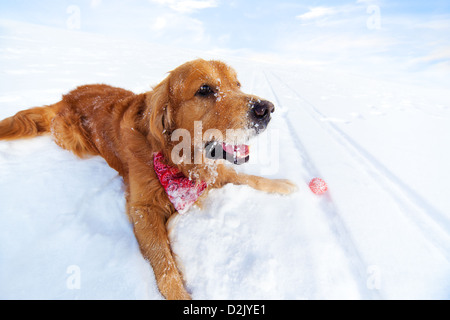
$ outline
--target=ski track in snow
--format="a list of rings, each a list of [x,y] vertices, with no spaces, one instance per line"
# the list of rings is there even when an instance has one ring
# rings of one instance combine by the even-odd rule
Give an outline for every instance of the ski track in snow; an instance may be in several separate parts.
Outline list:
[[[325,131],[329,133],[333,140],[347,151],[355,159],[357,164],[378,183],[379,183],[390,197],[397,202],[405,216],[418,226],[423,233],[441,252],[450,263],[450,239],[448,231],[450,228],[450,220],[441,212],[411,188],[366,150],[332,122],[323,122],[327,117],[323,114],[310,102],[278,77],[275,73],[271,72],[272,78],[276,79],[280,84],[288,89],[303,102],[312,119],[316,121]],[[292,135],[297,136],[291,122],[285,113],[284,118],[291,130]],[[273,95],[279,104],[279,101],[273,90],[272,86],[270,86]],[[315,168],[312,172],[319,173]],[[266,74],[264,74],[265,78],[269,81]],[[297,145],[302,145],[300,141]]]
[[[320,200],[320,206],[326,216],[325,222],[329,224],[330,229],[334,234],[343,251],[346,252],[348,260],[354,273],[356,279],[365,279],[368,265],[363,260],[350,234],[341,218],[338,210],[333,203],[333,199],[328,192]],[[314,164],[307,151],[301,139],[295,131],[294,126],[291,121],[289,115],[289,109],[284,107],[284,103],[281,102],[272,85],[266,73],[261,70],[260,73],[264,77],[277,106],[281,108],[283,119],[287,126],[294,145],[302,158],[305,166],[308,172],[308,178],[317,177],[321,177],[320,171]],[[373,298],[371,299],[380,298],[379,292],[375,290],[368,290],[367,286],[362,281],[356,281],[359,285],[361,296],[363,299]],[[296,201],[303,201],[299,197]]]

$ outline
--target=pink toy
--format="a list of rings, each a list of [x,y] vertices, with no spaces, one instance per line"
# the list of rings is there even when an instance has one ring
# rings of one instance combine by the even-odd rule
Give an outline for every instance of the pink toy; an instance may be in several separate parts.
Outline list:
[[[325,193],[328,189],[327,183],[323,180],[319,178],[315,178],[310,181],[309,186],[311,190],[314,194],[321,195]]]

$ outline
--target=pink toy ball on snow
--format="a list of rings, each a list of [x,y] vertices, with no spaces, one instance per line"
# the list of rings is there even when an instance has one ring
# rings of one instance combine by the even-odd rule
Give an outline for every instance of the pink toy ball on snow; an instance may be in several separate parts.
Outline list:
[[[310,181],[309,186],[311,190],[314,194],[321,195],[325,193],[328,189],[327,183],[323,180],[319,178],[315,178]]]

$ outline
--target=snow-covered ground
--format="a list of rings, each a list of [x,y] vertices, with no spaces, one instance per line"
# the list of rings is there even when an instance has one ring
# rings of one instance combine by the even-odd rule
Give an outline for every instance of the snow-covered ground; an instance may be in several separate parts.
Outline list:
[[[450,198],[448,194],[450,177],[450,95],[448,91],[378,80],[366,75],[354,75],[317,67],[269,64],[232,57],[220,57],[192,51],[0,20],[0,118],[7,117],[22,109],[56,102],[65,93],[81,84],[105,83],[144,93],[166,76],[166,72],[193,58],[220,58],[237,69],[244,91],[272,100],[277,108],[270,130],[259,137],[252,149],[252,162],[238,169],[272,178],[288,178],[298,183],[299,191],[291,196],[267,195],[244,186],[229,186],[211,193],[203,210],[196,208],[172,221],[170,235],[189,290],[196,299],[450,299]],[[150,266],[141,256],[126,214],[121,178],[100,158],[81,160],[56,146],[48,136],[30,140],[0,143],[0,299],[161,299]],[[321,177],[328,182],[329,192],[323,196],[314,195],[306,185],[313,177]]]

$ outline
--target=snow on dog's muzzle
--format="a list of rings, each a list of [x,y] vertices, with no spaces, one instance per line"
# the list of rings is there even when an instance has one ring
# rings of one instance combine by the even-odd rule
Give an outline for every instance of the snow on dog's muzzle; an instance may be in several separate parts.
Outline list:
[[[265,131],[271,119],[271,115],[275,110],[275,106],[270,102],[266,100],[256,99],[252,98],[249,102],[248,105],[250,109],[248,115],[248,126],[245,133],[243,133],[241,137],[246,137],[245,140],[240,139],[240,141],[246,141],[254,136],[259,134]],[[248,162],[250,158],[250,147],[245,144],[231,144],[223,142],[211,141],[205,144],[206,158],[214,160],[220,160],[224,159],[236,165],[240,165]]]

